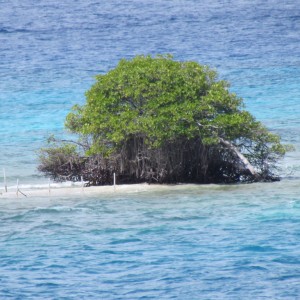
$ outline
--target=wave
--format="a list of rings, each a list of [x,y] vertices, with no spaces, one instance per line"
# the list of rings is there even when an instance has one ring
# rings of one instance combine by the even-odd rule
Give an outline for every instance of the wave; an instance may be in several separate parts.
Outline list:
[[[49,189],[49,186],[51,189],[68,188],[76,187],[80,187],[86,182],[74,182],[69,181],[65,182],[62,182],[58,183],[54,182],[46,183],[26,184],[19,184],[18,186],[20,190],[47,189]],[[8,186],[7,188],[9,191],[18,189],[17,188],[17,185],[10,185],[12,186]]]
[[[8,34],[15,33],[30,33],[31,31],[32,30],[24,29],[17,29],[2,27],[4,28],[0,28],[0,33]]]

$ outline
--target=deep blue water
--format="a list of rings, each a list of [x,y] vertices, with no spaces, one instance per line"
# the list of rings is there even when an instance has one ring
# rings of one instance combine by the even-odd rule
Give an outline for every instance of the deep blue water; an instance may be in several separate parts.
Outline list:
[[[189,189],[150,194],[140,194],[54,199],[49,197],[26,200],[0,200],[0,298],[7,299],[171,299],[296,299],[300,296],[299,226],[300,188],[300,7],[298,1],[278,1],[180,0],[84,1],[0,0],[0,173],[5,167],[9,186],[15,185],[18,177],[21,184],[29,185],[47,182],[36,170],[36,153],[50,133],[63,134],[63,120],[73,104],[84,102],[84,93],[93,82],[93,76],[113,68],[122,57],[130,58],[138,54],[172,53],[177,60],[194,60],[217,69],[221,78],[231,82],[231,89],[244,99],[246,108],[273,131],[279,133],[285,142],[293,144],[297,150],[288,154],[282,164],[283,181],[277,184]]]

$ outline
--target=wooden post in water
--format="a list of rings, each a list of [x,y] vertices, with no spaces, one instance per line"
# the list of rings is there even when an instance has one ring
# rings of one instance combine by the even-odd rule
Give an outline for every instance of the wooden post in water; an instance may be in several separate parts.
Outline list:
[[[6,191],[7,193],[7,186],[6,175],[5,168],[3,168],[4,182],[5,193]]]
[[[81,176],[81,187],[83,193],[84,184],[83,177],[84,176]]]
[[[117,174],[113,173],[113,179],[114,191],[116,191],[116,175]]]
[[[48,188],[49,192],[49,196],[51,193],[51,186],[50,177],[49,180]]]

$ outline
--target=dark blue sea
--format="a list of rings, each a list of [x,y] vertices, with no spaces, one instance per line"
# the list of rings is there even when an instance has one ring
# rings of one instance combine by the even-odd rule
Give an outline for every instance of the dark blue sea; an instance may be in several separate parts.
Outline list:
[[[4,192],[2,171],[5,167],[8,189],[14,189],[18,178],[21,188],[39,188],[48,184],[48,179],[37,172],[37,150],[44,145],[48,134],[64,135],[64,120],[72,105],[85,103],[84,93],[94,81],[94,76],[114,68],[121,58],[129,59],[138,54],[172,54],[176,60],[193,60],[218,70],[220,78],[231,82],[231,90],[244,99],[246,108],[272,131],[281,135],[284,142],[296,147],[280,164],[279,174],[282,178],[281,182],[270,184],[191,186],[171,186],[165,190],[86,196],[39,197],[8,199],[0,195],[0,299],[300,299],[300,2],[294,0],[238,1],[222,0],[131,0],[88,0],[82,1],[0,0],[0,192]]]

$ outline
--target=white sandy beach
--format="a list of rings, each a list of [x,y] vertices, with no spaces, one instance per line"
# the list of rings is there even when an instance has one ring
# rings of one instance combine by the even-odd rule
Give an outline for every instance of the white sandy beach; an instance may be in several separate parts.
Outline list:
[[[6,193],[4,187],[0,187],[0,199],[18,199],[43,198],[72,197],[88,197],[106,195],[123,195],[135,193],[172,192],[184,193],[193,191],[197,193],[206,193],[209,191],[216,191],[232,189],[236,189],[238,185],[234,185],[204,184],[149,184],[145,183],[137,184],[127,184],[112,186],[114,185],[106,186],[99,186],[83,187],[79,185],[72,185],[66,186],[53,183],[50,187],[46,184],[36,187],[29,187],[25,185],[24,186],[20,185],[18,194],[16,186],[8,187],[8,191]]]
[[[123,192],[130,192],[146,190],[151,186],[147,185],[142,185],[136,184],[138,185],[121,185],[116,187],[112,186],[104,186],[82,187],[78,186],[66,187],[59,187],[29,188],[24,188],[20,187],[18,194],[16,187],[7,188],[9,189],[6,193],[4,189],[1,190],[0,198],[20,198],[43,197],[54,197],[77,196],[88,196],[100,194],[109,194],[118,192],[122,191]]]
[[[79,186],[65,187],[60,187],[28,188],[24,188],[20,187],[18,193],[16,187],[9,187],[6,193],[3,187],[0,191],[0,199],[13,198],[20,198],[45,197],[53,197],[86,196],[93,196],[109,194],[120,194],[135,193],[151,191],[165,191],[170,190],[175,188],[180,189],[188,185],[168,185],[148,184],[131,184],[111,186],[101,186],[83,187]],[[191,186],[197,186],[196,184]]]
[[[298,192],[299,180],[290,180],[271,183],[236,184],[231,185],[213,184],[149,184],[145,183],[139,184],[127,184],[121,185],[99,186],[83,187],[79,185],[73,185],[67,186],[54,184],[50,185],[44,185],[37,187],[20,186],[17,194],[17,186],[8,187],[8,192],[5,192],[4,186],[0,188],[0,199],[26,199],[39,197],[44,198],[71,197],[86,197],[106,195],[124,195],[134,193],[172,192],[184,193],[189,192],[194,192],[197,194],[203,194],[215,192],[253,192],[253,191],[265,193],[267,189],[270,190],[274,193],[280,193],[283,187],[289,186],[289,190]]]

